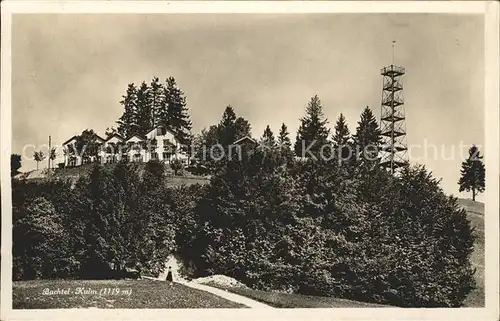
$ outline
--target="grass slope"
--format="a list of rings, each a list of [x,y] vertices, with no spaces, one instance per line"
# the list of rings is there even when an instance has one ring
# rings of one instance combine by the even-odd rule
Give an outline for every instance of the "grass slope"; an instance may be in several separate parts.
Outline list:
[[[65,180],[77,181],[79,177],[88,177],[94,164],[86,164],[81,166],[62,168],[58,168],[52,169],[50,177],[53,178]],[[202,184],[200,185],[208,184],[210,181],[208,177],[192,175],[188,173],[185,175],[180,176],[180,175],[175,176],[169,166],[165,165],[166,178],[165,183],[169,186],[173,186],[173,187],[185,185]],[[47,179],[47,169],[41,169],[39,170],[35,170],[18,176],[19,179],[24,179],[32,181],[42,181]],[[105,164],[103,168],[112,171],[117,164]],[[145,165],[145,163],[136,163],[135,165],[142,169]]]
[[[103,281],[93,280],[39,280],[35,281],[21,281],[13,282],[13,309],[49,309],[72,308],[103,308],[107,309],[118,308],[138,309],[149,308],[166,308],[170,309],[185,308],[245,308],[247,307],[227,300],[209,293],[184,286],[180,284],[147,280],[107,280]],[[53,291],[60,289],[69,289],[71,294],[57,294],[51,295],[43,294],[44,288]],[[78,288],[84,288],[87,292],[76,294]],[[100,293],[103,289],[111,289],[106,293]],[[113,289],[117,289],[118,294],[113,294]],[[91,294],[89,290],[97,292]]]
[[[278,308],[362,308],[366,307],[370,308],[379,307],[391,307],[389,306],[355,301],[330,297],[314,296],[310,296],[304,295],[262,291],[239,287],[225,287],[207,282],[207,285],[223,289],[229,292],[241,295],[269,305]]]
[[[484,307],[485,294],[484,291],[484,279],[485,275],[484,268],[485,253],[484,242],[485,237],[484,226],[484,203],[476,202],[466,199],[459,199],[459,203],[467,212],[468,218],[475,230],[476,240],[474,247],[474,251],[472,254],[471,260],[473,265],[476,269],[476,273],[475,277],[476,281],[476,289],[471,292],[464,303],[464,307]]]

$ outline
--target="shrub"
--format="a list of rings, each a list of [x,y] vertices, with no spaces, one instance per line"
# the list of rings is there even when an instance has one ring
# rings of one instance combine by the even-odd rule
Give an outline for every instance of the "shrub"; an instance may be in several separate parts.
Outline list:
[[[195,244],[202,250],[197,266],[200,273],[219,273],[233,277],[252,287],[265,290],[291,291],[304,294],[334,296],[410,307],[458,307],[474,286],[473,271],[469,261],[473,243],[472,230],[463,211],[458,208],[455,200],[446,197],[436,180],[423,168],[406,169],[400,178],[395,178],[380,169],[350,165],[339,165],[309,160],[293,166],[283,166],[279,159],[257,152],[241,161],[229,161],[223,169],[212,177],[212,182],[197,208],[201,229]]]
[[[184,169],[184,165],[181,160],[175,158],[171,161],[170,166],[173,171],[174,171],[174,175],[179,175],[180,172]]]

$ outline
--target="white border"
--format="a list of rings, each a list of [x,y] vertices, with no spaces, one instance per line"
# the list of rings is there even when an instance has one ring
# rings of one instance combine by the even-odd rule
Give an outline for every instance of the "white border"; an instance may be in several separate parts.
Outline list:
[[[499,290],[499,181],[499,82],[499,55],[498,12],[499,6],[498,2],[462,1],[429,2],[377,1],[360,2],[352,1],[333,2],[263,1],[233,2],[225,1],[208,2],[182,1],[177,2],[99,1],[54,1],[50,2],[36,1],[9,1],[1,3],[1,109],[1,162],[2,232],[1,311],[0,320],[38,320],[115,319],[202,320],[233,320],[239,318],[292,320],[296,319],[349,320],[353,319],[438,320],[498,320]],[[11,15],[15,13],[386,13],[421,13],[480,14],[485,16],[485,148],[488,154],[485,164],[487,173],[485,199],[485,248],[487,254],[485,264],[486,308],[438,309],[360,308],[336,309],[284,309],[250,311],[243,309],[139,310],[118,309],[106,310],[12,310],[11,252],[12,240],[11,226],[10,167],[11,139]]]

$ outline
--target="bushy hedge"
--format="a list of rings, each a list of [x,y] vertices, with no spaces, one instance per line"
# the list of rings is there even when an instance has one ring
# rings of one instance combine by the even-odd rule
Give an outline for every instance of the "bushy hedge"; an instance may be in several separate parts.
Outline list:
[[[61,181],[46,181],[42,183],[13,182],[14,226],[14,279],[63,277],[106,278],[122,275],[124,267],[132,267],[157,276],[169,254],[177,254],[188,268],[183,272],[192,277],[218,273],[232,276],[254,288],[306,294],[332,296],[410,307],[458,307],[474,286],[473,270],[469,261],[474,241],[466,213],[458,207],[456,200],[445,195],[434,178],[422,167],[409,168],[396,178],[375,166],[353,162],[345,163],[316,161],[294,162],[282,155],[280,151],[257,151],[240,161],[232,160],[220,165],[209,186],[166,188],[163,166],[155,163],[148,164],[143,172],[133,165],[120,164],[113,167],[94,167],[88,179],[82,179],[74,185]]]
[[[14,246],[13,279],[59,278],[63,277],[96,278],[119,277],[127,267],[157,275],[163,268],[167,257],[177,249],[176,241],[177,225],[174,212],[170,209],[169,190],[165,185],[162,168],[149,163],[144,172],[134,165],[119,164],[114,167],[104,167],[97,165],[92,169],[89,177],[80,179],[76,184],[59,180],[48,180],[39,182],[13,181],[13,228]]]
[[[354,164],[339,165],[333,162],[309,161],[299,164],[291,171],[271,157],[257,153],[242,162],[229,162],[223,171],[214,177],[211,185],[197,208],[200,225],[198,240],[198,266],[206,273],[220,273],[234,277],[255,288],[315,295],[323,295],[413,307],[459,306],[474,286],[473,271],[469,260],[473,245],[472,231],[465,212],[459,208],[455,199],[447,197],[439,187],[438,183],[422,166],[404,170],[398,179],[377,168],[363,168]]]

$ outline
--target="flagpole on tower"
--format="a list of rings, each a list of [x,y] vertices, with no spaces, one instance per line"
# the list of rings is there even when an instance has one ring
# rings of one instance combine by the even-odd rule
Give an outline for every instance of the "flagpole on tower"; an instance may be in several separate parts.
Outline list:
[[[396,42],[394,39],[392,42],[392,65],[395,65],[395,46]]]
[[[48,168],[50,172],[51,165],[50,160],[51,162],[51,137],[49,134],[49,141],[48,145],[49,143],[48,158]]]

